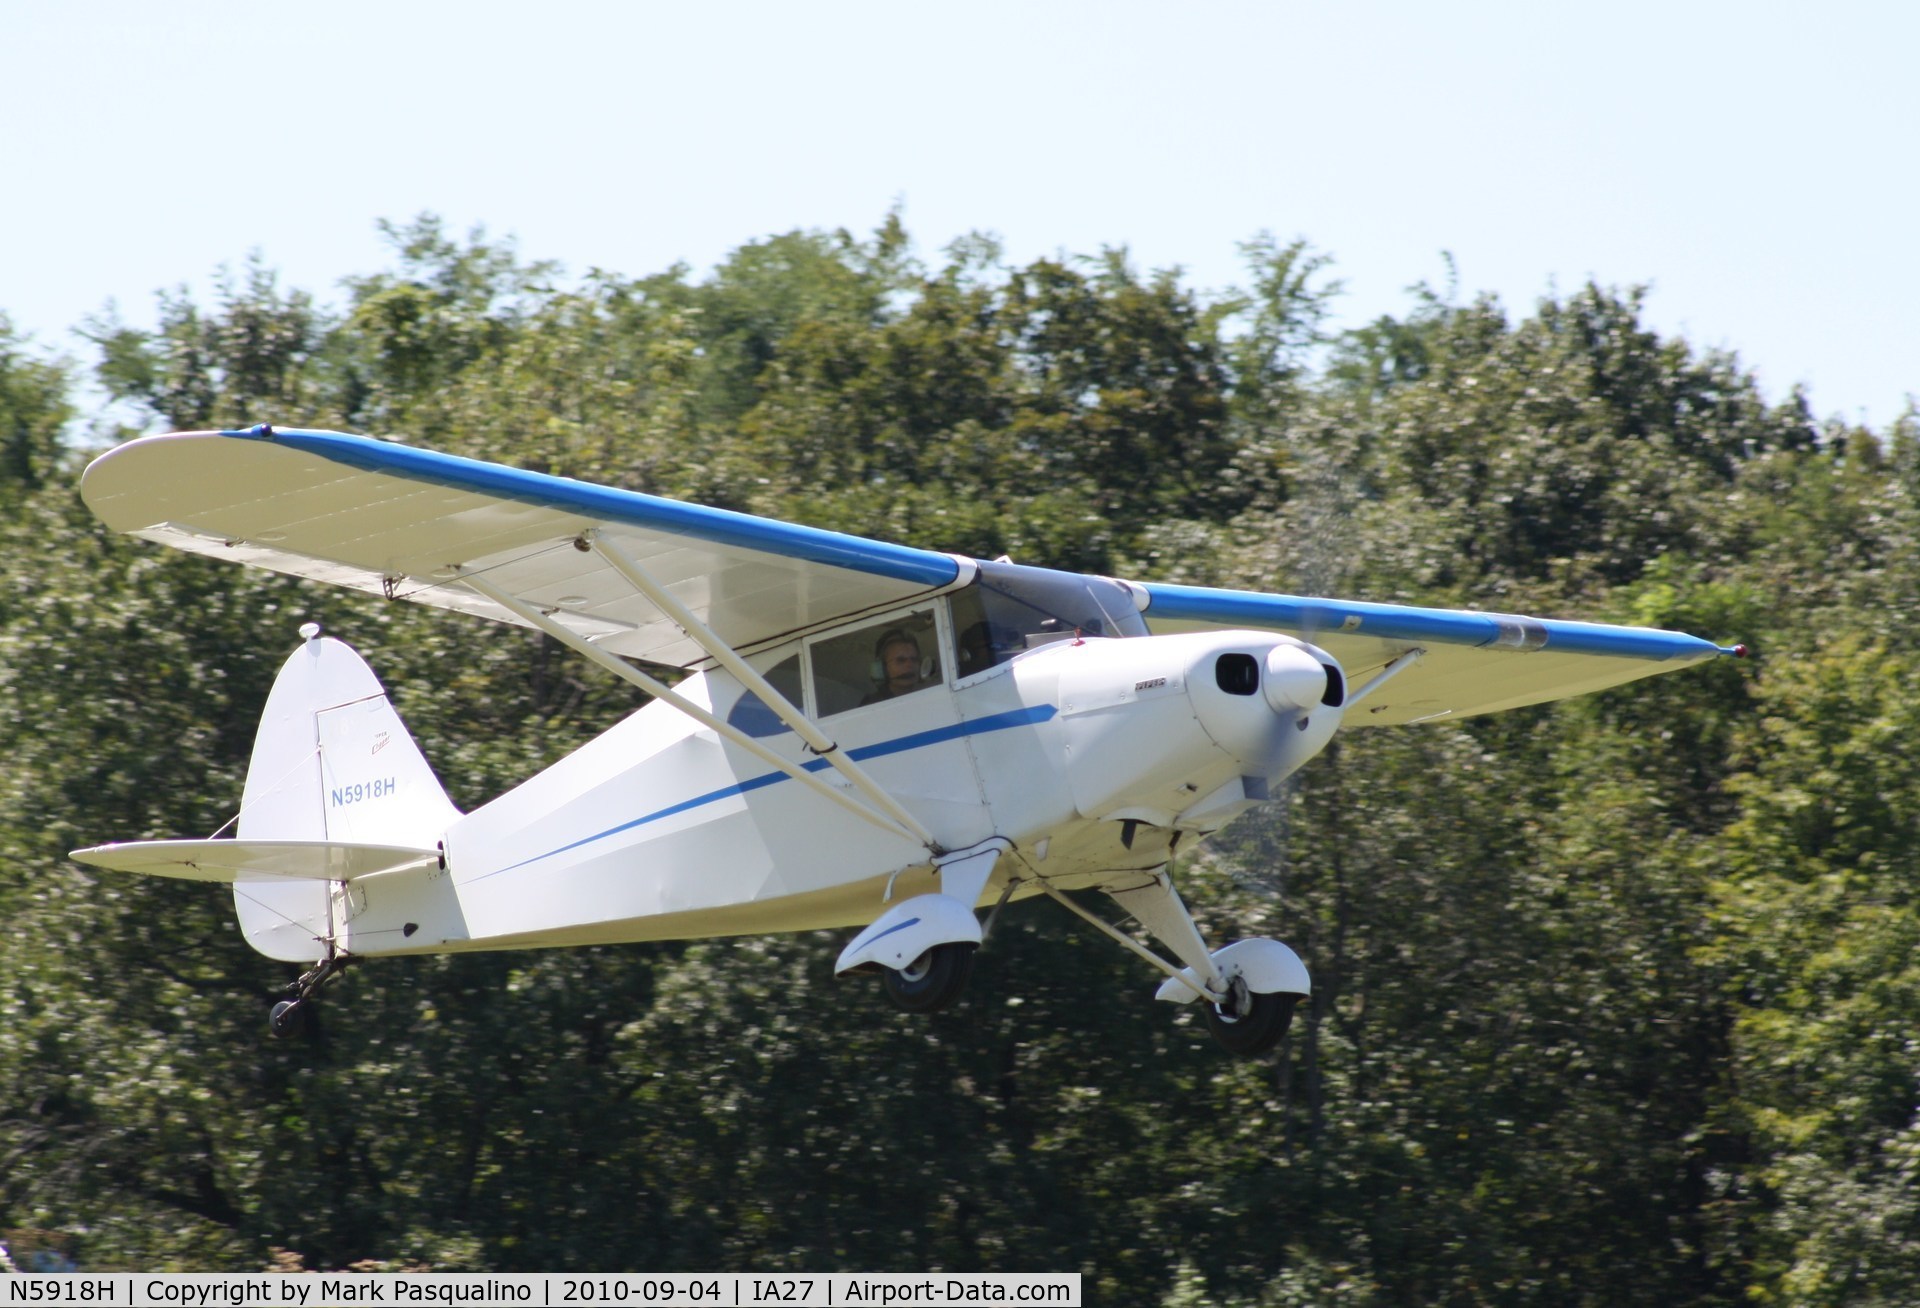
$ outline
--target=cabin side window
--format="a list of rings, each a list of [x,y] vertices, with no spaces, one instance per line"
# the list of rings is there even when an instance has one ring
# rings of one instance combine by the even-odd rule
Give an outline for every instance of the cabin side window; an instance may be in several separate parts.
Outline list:
[[[819,639],[809,645],[817,714],[823,718],[846,710],[908,695],[941,684],[944,678],[937,625],[933,610],[929,608]]]
[[[779,734],[790,729],[758,695],[748,691],[741,696],[727,716],[727,722],[751,737],[765,737]],[[794,706],[803,706],[803,697],[800,654],[796,652],[762,673],[770,684]]]

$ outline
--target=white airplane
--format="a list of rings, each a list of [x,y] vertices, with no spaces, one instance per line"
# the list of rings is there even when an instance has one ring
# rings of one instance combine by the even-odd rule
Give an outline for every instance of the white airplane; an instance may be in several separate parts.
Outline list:
[[[231,838],[104,844],[72,855],[100,868],[230,884],[245,939],[267,957],[312,965],[272,1012],[275,1033],[294,1030],[313,994],[348,962],[379,956],[583,945],[855,926],[835,972],[874,972],[901,1009],[932,1012],[957,998],[995,915],[1011,900],[1047,895],[1165,973],[1159,999],[1202,1004],[1211,1033],[1232,1053],[1259,1054],[1282,1037],[1311,979],[1293,949],[1266,938],[1209,948],[1173,886],[1171,859],[1269,797],[1342,728],[1451,720],[1581,694],[1745,650],[1651,629],[1112,580],[914,549],[344,434],[265,427],[140,437],[101,456],[83,474],[83,498],[110,527],[183,550],[538,629],[645,691],[653,700],[569,757],[469,814],[456,810],[363,659],[309,623],[268,696]],[[1098,889],[1174,956],[1170,961],[1068,894]],[[670,686],[646,667],[686,672]]]

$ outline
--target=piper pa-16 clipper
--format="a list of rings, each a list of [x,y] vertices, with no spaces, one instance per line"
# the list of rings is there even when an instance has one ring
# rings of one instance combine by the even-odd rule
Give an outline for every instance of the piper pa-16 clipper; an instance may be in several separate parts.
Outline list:
[[[1047,895],[1165,973],[1159,999],[1201,1004],[1214,1037],[1235,1054],[1262,1053],[1284,1035],[1310,974],[1288,945],[1260,938],[1209,948],[1169,876],[1172,855],[1262,802],[1344,728],[1450,720],[1564,698],[1741,651],[1668,631],[1115,580],[931,552],[337,433],[265,427],[134,439],[95,460],[81,482],[84,499],[111,528],[192,552],[537,629],[644,690],[652,700],[575,753],[469,814],[456,810],[364,660],[310,623],[268,695],[231,838],[107,844],[75,852],[76,860],[109,869],[230,884],[246,940],[267,957],[312,965],[272,1013],[276,1033],[292,1030],[315,991],[347,962],[379,956],[584,945],[853,926],[836,973],[876,972],[891,1001],[910,1011],[936,1011],[959,996],[985,932],[978,910]],[[1174,957],[1168,960],[1067,893],[1100,890]],[[647,667],[685,671],[670,687]]]

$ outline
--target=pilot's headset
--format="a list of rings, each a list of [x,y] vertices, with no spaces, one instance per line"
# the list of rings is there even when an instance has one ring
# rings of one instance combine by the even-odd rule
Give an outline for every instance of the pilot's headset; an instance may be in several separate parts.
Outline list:
[[[899,643],[910,644],[918,653],[921,645],[917,637],[902,627],[887,630],[876,642],[870,669],[870,675],[874,682],[883,684],[888,680],[884,659],[884,652],[889,645]],[[917,675],[923,681],[933,673],[933,659],[922,652]]]

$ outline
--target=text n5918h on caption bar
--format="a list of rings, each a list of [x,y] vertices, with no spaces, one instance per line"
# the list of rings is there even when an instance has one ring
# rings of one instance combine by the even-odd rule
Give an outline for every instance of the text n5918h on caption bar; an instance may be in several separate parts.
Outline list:
[[[336,1305],[460,1305],[464,1308],[596,1308],[619,1304],[638,1308],[761,1308],[788,1304],[800,1308],[903,1308],[930,1305],[1045,1305],[1051,1308],[1078,1308],[1082,1303],[1080,1273],[1021,1273],[625,1274],[476,1274],[442,1273],[345,1274],[70,1273],[0,1275],[0,1305],[111,1305],[115,1308],[155,1305],[166,1308],[332,1308]]]

